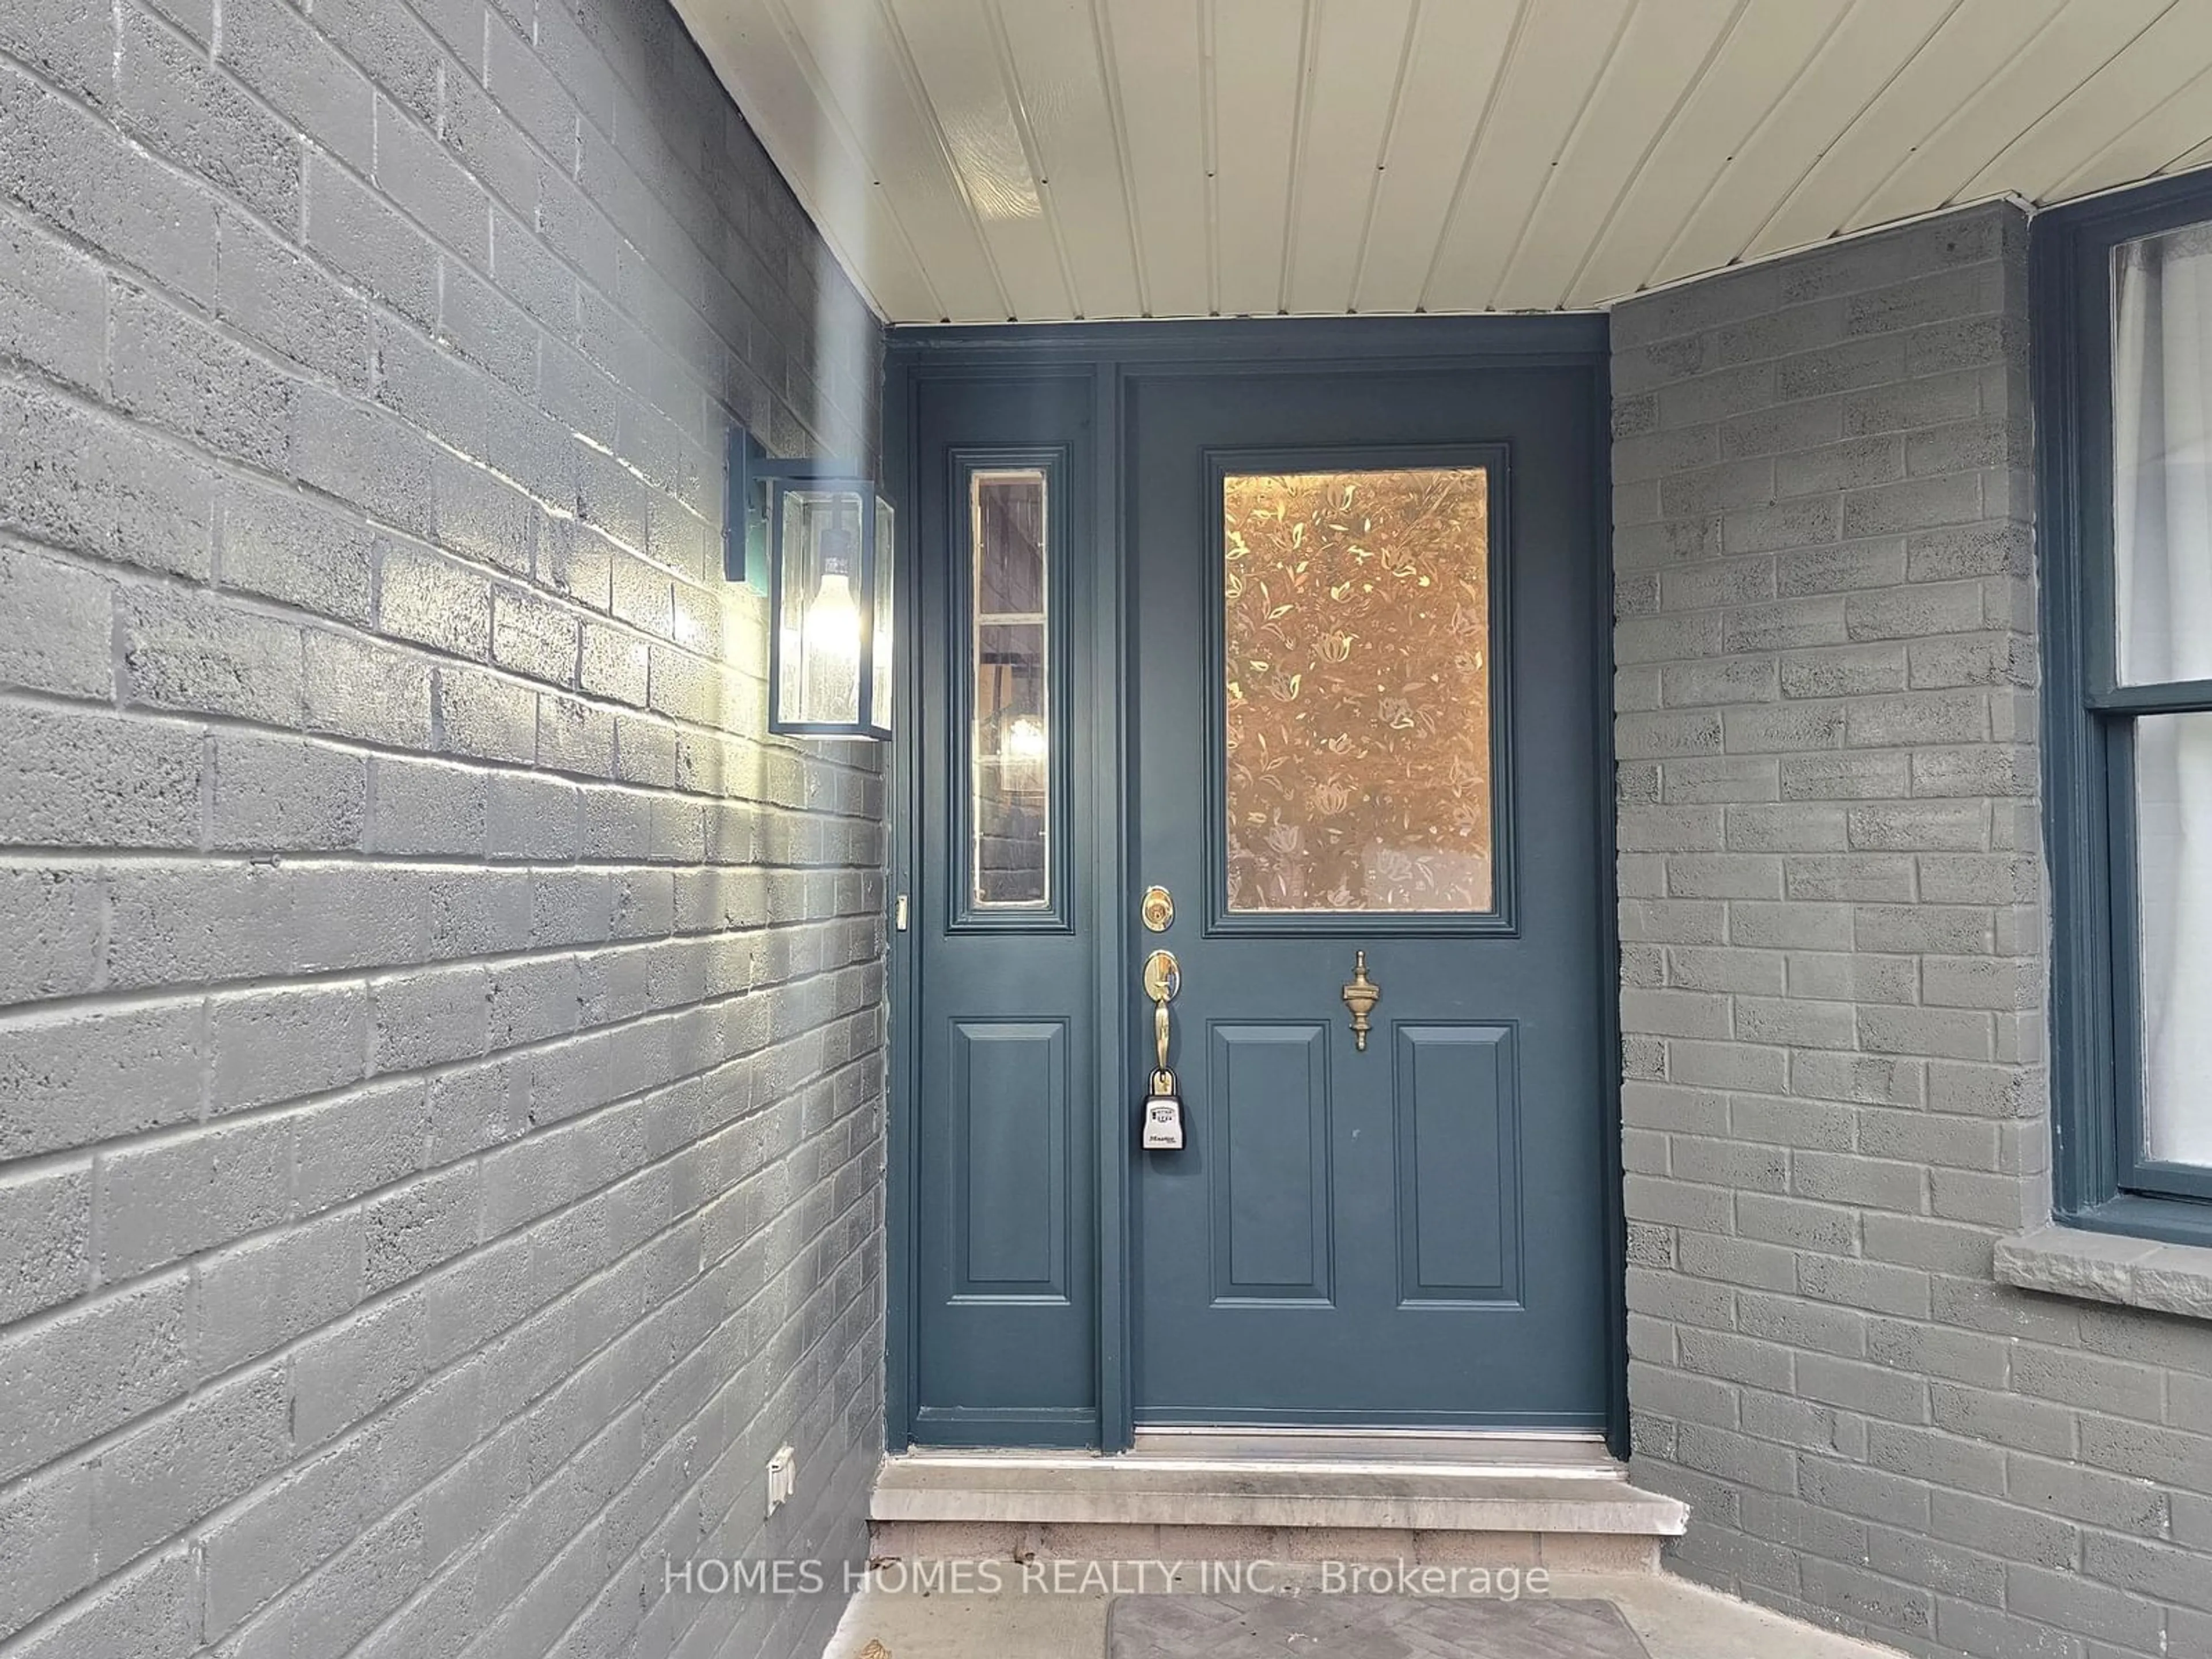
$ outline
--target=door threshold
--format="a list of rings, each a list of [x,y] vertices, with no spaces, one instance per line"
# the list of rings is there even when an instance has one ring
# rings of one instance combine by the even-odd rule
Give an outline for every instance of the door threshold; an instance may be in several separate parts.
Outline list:
[[[1413,1468],[1498,1474],[1505,1472],[1626,1480],[1626,1471],[1595,1433],[1280,1428],[1177,1429],[1138,1429],[1128,1458],[1146,1462],[1240,1467],[1278,1465],[1382,1470]]]
[[[1137,1478],[1148,1472],[1194,1474],[1415,1474],[1493,1480],[1538,1479],[1626,1482],[1628,1472],[1596,1434],[1281,1429],[1204,1429],[1139,1430],[1131,1450],[1115,1455],[1036,1449],[918,1449],[894,1456],[886,1466],[949,1474],[995,1465],[1038,1470],[1091,1470],[1110,1480],[1116,1468]]]

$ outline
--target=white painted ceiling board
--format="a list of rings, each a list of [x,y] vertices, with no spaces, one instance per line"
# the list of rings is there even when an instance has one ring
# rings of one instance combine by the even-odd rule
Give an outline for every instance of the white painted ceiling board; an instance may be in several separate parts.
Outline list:
[[[1805,179],[1834,136],[1847,130],[1938,29],[1956,3],[1931,6],[1927,0],[1855,0],[1780,100],[1722,168],[1657,271],[1662,279],[1691,273],[1738,257]]]
[[[1836,137],[1746,249],[1753,257],[1812,243],[1830,235],[1875,191],[1899,162],[1956,109],[1962,90],[1979,87],[2013,58],[2069,0],[1966,0],[1946,15],[1928,40],[1858,116]]]
[[[1444,308],[1443,295],[1463,296],[1471,309],[1497,306],[1499,279],[1527,228],[1562,153],[1589,108],[1600,78],[1617,51],[1635,0],[1576,0],[1576,27],[1546,27],[1549,13],[1540,6],[1518,36],[1504,71],[1492,117],[1480,136],[1462,189],[1451,210],[1421,298],[1425,308]],[[1542,304],[1516,295],[1503,300],[1508,307]]]
[[[919,78],[962,192],[967,199],[1006,291],[1009,317],[1072,313],[1073,299],[1032,161],[1002,70],[994,25],[981,0],[881,0],[880,14]]]
[[[1282,308],[1291,189],[1309,89],[1310,27],[1317,0],[1207,0],[1208,58],[1212,258],[1217,279],[1215,307],[1224,314],[1273,314]],[[1299,13],[1299,27],[1276,27],[1285,12]]]
[[[1826,73],[1837,43],[1850,20],[1860,11],[1860,0],[1851,0],[1830,22],[1801,64],[1765,103],[1753,125],[1714,172],[1694,209],[1684,219],[1645,281],[1655,285],[1670,283],[1728,261],[1742,240],[1723,241],[1728,228],[1712,222],[1729,205],[1723,198],[1732,186],[1748,186],[1755,195],[1787,172],[1788,155],[1776,143],[1776,125],[1791,105],[1808,98]]]
[[[1519,240],[1499,281],[1500,296],[1540,296],[1522,302],[1547,307],[1566,289],[1589,253],[1595,229],[1608,221],[1654,151],[1659,137],[1714,59],[1727,33],[1745,10],[1749,0],[1639,0],[1585,114],[1544,187],[1525,234]]]
[[[1140,313],[1132,211],[1105,82],[1096,22],[1090,0],[1015,0],[997,9],[1012,57],[1013,75],[1044,175],[1039,186],[1054,212],[1068,258],[1079,316],[1129,317]]]
[[[1838,22],[1850,0],[1753,0],[1662,137],[1632,192],[1609,219],[1568,301],[1577,306],[1596,305],[1647,284],[1723,168]]]
[[[1443,217],[1490,106],[1510,40],[1525,19],[1528,0],[1517,10],[1501,5],[1468,5],[1457,0],[1419,0],[1403,86],[1400,90],[1364,244],[1353,306],[1362,313],[1409,313],[1419,304],[1440,236]]]
[[[2212,0],[678,0],[679,10],[832,247],[884,316],[898,322],[1589,307],[1659,283],[2000,193],[2048,203],[2212,160]]]
[[[1093,0],[1110,31],[1113,93],[1118,97],[1139,228],[1146,315],[1203,317],[1213,307],[1210,248],[1199,0]]]
[[[1349,312],[1379,182],[1389,125],[1407,57],[1414,0],[1318,0],[1310,60],[1313,74],[1299,153],[1285,296],[1287,310],[1310,314]]]
[[[2187,83],[2145,112],[2099,154],[2055,182],[2051,194],[2067,198],[2092,192],[2190,164],[2191,156],[2205,143],[2203,135],[2212,131],[2212,69],[2202,70]]]
[[[1048,170],[1040,148],[1013,59],[1012,41],[1006,28],[1003,7],[995,0],[979,0],[994,51],[1000,90],[1006,102],[1028,174],[1037,197],[1042,218],[1047,228],[1065,307],[1071,315],[1085,314],[1075,280],[1063,221],[1058,209]]]
[[[2062,9],[1997,75],[1969,94],[1929,138],[1905,158],[1873,195],[1844,223],[1845,229],[1861,228],[1956,200],[2000,152],[2045,116],[2167,8],[2174,0],[2077,0]]]
[[[2183,0],[2149,24],[2098,71],[2063,96],[2045,116],[2014,139],[1965,187],[1967,194],[2005,189],[2000,181],[2008,178],[2024,180],[2027,195],[2040,196],[2053,188],[2088,155],[2100,155],[2141,117],[2188,85],[2212,58],[2212,0]]]
[[[823,6],[806,0],[759,0],[785,19],[804,52],[798,54],[811,84],[858,136],[873,172],[953,321],[1003,320],[1012,313],[1002,278],[982,240],[979,222],[953,168],[948,144],[877,6],[857,0]]]

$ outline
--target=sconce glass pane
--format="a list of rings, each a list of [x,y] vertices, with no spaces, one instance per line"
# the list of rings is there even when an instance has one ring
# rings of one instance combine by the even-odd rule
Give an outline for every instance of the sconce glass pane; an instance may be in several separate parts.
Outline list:
[[[970,475],[973,673],[971,886],[975,908],[994,910],[1043,908],[1050,901],[1051,731],[1046,478],[1042,469],[979,471]]]
[[[781,717],[788,722],[856,724],[860,717],[863,499],[857,491],[793,488],[787,489],[781,501],[781,544],[779,686]]]
[[[892,727],[893,698],[894,596],[896,561],[895,512],[890,504],[878,498],[876,504],[875,556],[872,569],[872,628],[871,640],[872,680],[871,721],[875,727],[886,732]]]

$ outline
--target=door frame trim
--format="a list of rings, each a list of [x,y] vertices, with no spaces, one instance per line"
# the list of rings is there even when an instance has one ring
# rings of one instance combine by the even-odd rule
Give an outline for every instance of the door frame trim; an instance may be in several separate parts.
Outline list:
[[[908,526],[920,487],[916,426],[921,388],[932,380],[1012,380],[1041,374],[1087,380],[1092,392],[1096,552],[1087,601],[1094,661],[1126,688],[1131,642],[1121,622],[1129,574],[1121,467],[1134,381],[1196,374],[1446,373],[1536,366],[1577,368],[1588,376],[1591,410],[1591,537],[1603,564],[1592,585],[1589,650],[1599,799],[1592,855],[1599,891],[1595,1015],[1604,1053],[1620,1054],[1620,971],[1613,739],[1609,323],[1602,313],[1455,318],[1218,319],[1170,322],[896,327],[887,331],[882,404],[882,488]],[[887,927],[890,1042],[886,1082],[884,1435],[887,1450],[906,1450],[917,1420],[919,1201],[912,1109],[921,1089],[919,1043],[908,1013],[917,1006],[921,936]],[[1098,1445],[1105,1453],[1127,1450],[1134,1437],[1128,1272],[1129,1166],[1125,1114],[1097,1114]],[[1128,890],[1129,792],[1117,791],[1113,810],[1097,815],[1099,889],[1115,899],[1075,925],[1096,924],[1101,968],[1095,984],[1100,1053],[1075,1058],[1075,1074],[1097,1077],[1105,1099],[1133,1098],[1121,1030],[1126,964],[1136,960],[1138,922],[1117,897]],[[1605,1325],[1608,1448],[1625,1460],[1629,1443],[1620,1066],[1606,1066],[1599,1156],[1607,1253]],[[892,749],[890,875],[885,918],[929,872],[920,854],[920,781],[910,725],[921,691],[919,651],[897,652],[896,728],[908,736]],[[1127,775],[1127,698],[1094,697],[1079,728],[1096,765]],[[896,574],[897,614],[909,629],[918,617],[918,557],[901,548]]]

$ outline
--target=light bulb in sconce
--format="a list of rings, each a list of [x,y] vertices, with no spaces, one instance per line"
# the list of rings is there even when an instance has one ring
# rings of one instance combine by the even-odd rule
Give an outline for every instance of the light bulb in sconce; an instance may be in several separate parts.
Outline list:
[[[822,574],[811,601],[805,607],[799,640],[804,688],[802,700],[811,719],[825,720],[850,719],[856,696],[863,624],[854,586],[857,533],[846,521],[848,510],[841,503],[829,526],[823,530],[818,545]]]
[[[828,563],[811,605],[807,609],[804,628],[805,647],[811,659],[825,665],[833,659],[842,662],[857,663],[860,642],[860,617],[848,574],[836,563]]]

